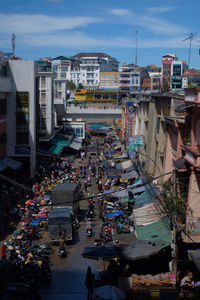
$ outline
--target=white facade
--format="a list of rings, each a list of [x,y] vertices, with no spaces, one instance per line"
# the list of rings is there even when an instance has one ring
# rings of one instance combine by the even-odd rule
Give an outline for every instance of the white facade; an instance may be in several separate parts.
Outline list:
[[[67,83],[65,79],[54,79],[54,104],[63,104],[65,108],[66,107],[67,91]]]
[[[80,61],[79,65],[80,69],[79,74],[79,83],[80,83],[87,89],[95,89],[99,87],[100,83],[100,72],[117,72],[118,70],[118,61],[115,59],[106,54],[102,53],[80,53],[72,57]],[[75,84],[75,75],[73,74],[72,80],[73,80]]]
[[[39,72],[38,75],[38,85],[39,89],[38,93],[39,97],[40,115],[39,133],[43,134],[49,134],[53,133],[54,128],[53,107],[54,101],[54,97],[53,82],[54,84],[53,77],[53,72]]]
[[[11,157],[26,157],[30,158],[30,173],[31,177],[34,176],[34,173],[36,165],[36,88],[37,66],[36,62],[31,60],[9,60],[9,72],[8,76],[11,78],[12,90],[8,95],[7,108],[7,155]],[[23,144],[23,139],[24,127],[26,131],[28,139]],[[22,124],[20,130],[20,121],[17,126],[17,118],[21,116],[22,120],[24,123],[22,127]],[[21,102],[17,100],[22,98]],[[20,133],[21,135],[21,141],[20,138]],[[23,102],[23,98],[25,99]]]
[[[70,60],[54,59],[56,60],[52,60],[52,70],[54,71],[55,77],[56,79],[60,79],[71,80],[71,74],[70,76],[71,68],[71,62]]]
[[[140,72],[136,71],[131,71],[133,72],[121,72],[120,75],[120,81],[119,83],[120,91],[126,93],[134,93],[139,91],[140,87]]]

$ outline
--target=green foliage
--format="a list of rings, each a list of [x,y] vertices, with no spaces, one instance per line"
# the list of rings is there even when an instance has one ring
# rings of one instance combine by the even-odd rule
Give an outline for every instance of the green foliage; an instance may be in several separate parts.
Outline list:
[[[79,90],[83,89],[84,87],[80,82],[77,88]]]
[[[180,193],[178,196],[174,197],[173,194],[173,187],[171,183],[172,182],[168,182],[164,184],[165,197],[165,201],[167,208],[172,215],[177,216],[179,222],[184,223],[185,223],[186,213],[187,198],[187,194],[185,193]]]
[[[76,87],[75,83],[71,80],[69,81],[68,79],[67,84],[67,89],[71,91],[76,89]]]

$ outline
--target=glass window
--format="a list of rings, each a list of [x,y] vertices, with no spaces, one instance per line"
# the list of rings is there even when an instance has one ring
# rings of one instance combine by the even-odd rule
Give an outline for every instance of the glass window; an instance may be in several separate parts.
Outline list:
[[[6,107],[7,109],[6,104],[6,100],[2,99],[0,99],[0,115],[5,115],[7,110]]]
[[[27,92],[16,92],[16,144],[29,144],[29,93]]]

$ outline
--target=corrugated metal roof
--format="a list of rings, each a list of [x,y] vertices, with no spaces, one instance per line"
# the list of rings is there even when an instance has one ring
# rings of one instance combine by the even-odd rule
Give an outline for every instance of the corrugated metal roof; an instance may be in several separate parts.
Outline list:
[[[143,226],[136,228],[136,233],[139,240],[162,241],[163,241],[167,244],[165,245],[169,245],[171,241],[170,222],[169,218],[167,217],[164,218],[156,222],[149,225]]]
[[[136,209],[141,207],[151,202],[155,201],[157,196],[157,192],[155,188],[152,186],[148,186],[148,189],[145,190],[144,193],[143,193],[135,198],[135,204],[134,208]]]

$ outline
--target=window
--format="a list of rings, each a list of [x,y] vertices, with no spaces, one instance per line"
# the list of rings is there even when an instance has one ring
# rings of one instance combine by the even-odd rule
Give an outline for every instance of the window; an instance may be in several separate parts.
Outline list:
[[[16,95],[16,144],[29,144],[29,93],[27,92],[17,92]]]
[[[46,91],[41,91],[41,100],[46,100]]]
[[[1,135],[0,133],[0,145],[5,144],[7,141],[7,134],[6,133],[2,133]]]
[[[2,99],[1,101],[0,99],[0,115],[5,115],[6,113],[6,109],[7,111],[6,106],[6,100]]]
[[[46,84],[46,77],[45,76],[41,76],[41,83],[42,85]]]
[[[61,99],[62,99],[62,92],[58,92],[58,98]]]

